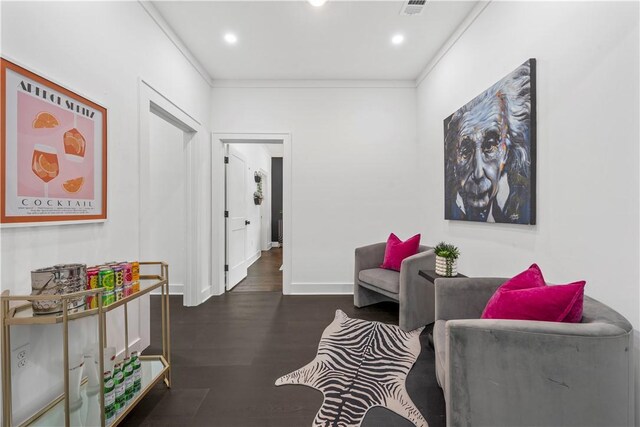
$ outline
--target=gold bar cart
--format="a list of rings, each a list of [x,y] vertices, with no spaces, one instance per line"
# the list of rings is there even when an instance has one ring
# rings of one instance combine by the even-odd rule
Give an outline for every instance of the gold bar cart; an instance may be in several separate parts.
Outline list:
[[[86,317],[97,316],[98,324],[98,342],[101,349],[107,347],[107,330],[106,314],[119,307],[124,306],[125,355],[129,357],[128,320],[128,303],[156,289],[161,289],[162,355],[140,355],[142,374],[142,388],[131,400],[124,411],[116,417],[111,426],[117,426],[124,418],[161,379],[170,388],[171,382],[169,283],[169,268],[166,262],[140,262],[141,267],[159,268],[159,274],[140,275],[140,291],[106,306],[102,306],[102,289],[96,289],[62,295],[37,295],[23,296],[11,295],[5,290],[0,296],[0,316],[2,320],[2,340],[1,344],[2,364],[2,427],[13,427],[11,364],[11,326],[16,325],[35,325],[62,324],[63,338],[64,392],[23,422],[18,426],[61,425],[70,426],[69,387],[69,322]],[[105,364],[103,351],[99,351],[99,374],[100,388],[98,396],[99,418],[88,420],[90,425],[105,426],[104,400],[104,382],[103,375]],[[31,301],[48,300],[62,301],[62,313],[49,315],[35,315],[32,310]],[[70,312],[67,301],[96,294],[98,303],[97,308]],[[88,405],[89,398],[83,394],[83,406]],[[86,377],[82,383],[81,389],[86,386]]]

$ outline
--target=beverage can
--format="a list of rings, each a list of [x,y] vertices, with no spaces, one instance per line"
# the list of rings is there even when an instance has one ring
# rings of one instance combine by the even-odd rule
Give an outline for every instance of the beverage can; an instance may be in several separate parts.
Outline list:
[[[102,303],[103,307],[105,307],[112,304],[116,301],[115,295],[115,291],[107,291],[102,293]]]
[[[123,295],[125,298],[133,294],[132,289],[132,284],[125,284],[123,288]]]
[[[124,373],[122,371],[122,363],[115,363],[113,376],[115,395],[115,402],[116,416],[121,415],[124,411],[126,406],[125,385]]]
[[[138,261],[133,261],[131,262],[132,274],[132,281],[135,282],[140,280],[140,265]]]
[[[86,289],[89,290],[98,289],[99,281],[98,275],[100,270],[97,268],[88,268],[87,271],[87,276]],[[97,294],[92,295],[86,295],[86,308],[89,309],[98,308]]]
[[[131,293],[134,294],[140,291],[140,282],[138,281],[134,281],[131,286]]]
[[[127,402],[132,399],[134,393],[133,382],[134,384],[133,371],[133,366],[131,362],[131,358],[125,356],[124,363],[124,368],[125,390],[125,398]]]
[[[112,269],[114,273],[114,279],[116,295],[116,300],[121,300],[124,296],[124,268],[119,265],[113,265]]]
[[[107,267],[102,267],[99,272],[99,282],[98,286],[105,289],[107,291],[113,291],[115,287],[114,274],[113,270]]]
[[[132,264],[128,262],[124,262],[120,264],[123,267],[124,271],[124,283],[125,285],[129,284],[129,285],[133,282],[132,265]]]

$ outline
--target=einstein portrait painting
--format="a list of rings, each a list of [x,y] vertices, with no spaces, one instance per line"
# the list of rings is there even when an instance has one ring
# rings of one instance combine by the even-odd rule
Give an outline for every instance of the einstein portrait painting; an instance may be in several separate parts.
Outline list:
[[[445,218],[453,220],[523,224],[535,224],[535,59],[530,59],[444,120],[445,146]]]

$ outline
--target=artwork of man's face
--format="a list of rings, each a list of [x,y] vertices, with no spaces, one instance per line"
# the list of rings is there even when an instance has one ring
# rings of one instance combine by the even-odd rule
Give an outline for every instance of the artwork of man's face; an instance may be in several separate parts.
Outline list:
[[[456,147],[455,174],[459,187],[459,191],[467,207],[478,209],[487,209],[498,192],[500,179],[504,171],[508,153],[508,134],[503,101],[499,93],[493,97],[484,99],[462,114]]]

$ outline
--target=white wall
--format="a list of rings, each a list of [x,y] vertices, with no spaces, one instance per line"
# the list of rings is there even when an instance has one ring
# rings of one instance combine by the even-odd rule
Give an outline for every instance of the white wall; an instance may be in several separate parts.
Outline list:
[[[99,263],[111,259],[137,259],[140,249],[138,238],[139,195],[138,186],[138,79],[142,78],[207,127],[210,113],[210,88],[137,2],[1,2],[2,54],[54,81],[95,101],[108,109],[109,186],[108,193],[108,221],[102,224],[95,224],[4,229],[0,231],[1,287],[17,294],[30,293],[29,273],[32,269],[63,262]],[[23,385],[13,403],[17,421],[62,390],[60,329],[32,327],[14,331],[12,338],[15,345],[26,340],[39,343],[37,348],[32,347],[33,362],[40,367],[19,380]],[[90,325],[78,325],[78,347],[93,339]],[[137,340],[137,331],[129,337]],[[210,206],[204,200],[202,206]],[[47,372],[57,373],[43,376]]]
[[[217,132],[291,133],[292,144],[292,292],[348,292],[352,291],[354,247],[385,240],[391,230],[404,238],[418,231],[419,217],[416,186],[418,174],[415,103],[415,90],[411,88],[320,88],[284,88],[275,86],[270,88],[213,88],[212,127]],[[431,235],[426,235],[426,241],[431,242]]]
[[[246,194],[247,218],[250,222],[246,230],[245,255],[245,259],[250,262],[257,260],[261,254],[261,240],[262,226],[261,215],[266,215],[271,216],[270,210],[266,209],[268,203],[265,198],[262,205],[255,205],[253,195],[257,188],[257,184],[254,178],[254,173],[262,171],[266,172],[269,179],[271,174],[271,157],[263,144],[245,143],[247,144],[237,143],[232,145],[244,158],[246,162]],[[263,183],[264,191],[266,193],[268,182]]]
[[[420,196],[422,229],[436,240],[443,239],[457,244],[461,250],[460,271],[472,276],[510,276],[524,269],[533,262],[539,263],[549,281],[559,283],[582,279],[587,280],[586,293],[606,303],[627,317],[636,329],[640,328],[639,305],[639,218],[638,202],[639,126],[638,3],[588,2],[492,2],[423,81],[418,90],[418,117],[422,190]],[[530,226],[467,223],[444,220],[443,119],[530,57],[537,58],[537,123],[538,225]]]

